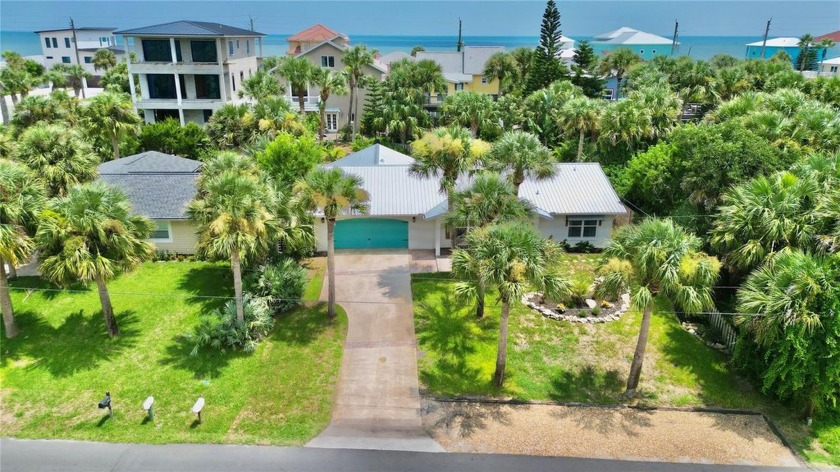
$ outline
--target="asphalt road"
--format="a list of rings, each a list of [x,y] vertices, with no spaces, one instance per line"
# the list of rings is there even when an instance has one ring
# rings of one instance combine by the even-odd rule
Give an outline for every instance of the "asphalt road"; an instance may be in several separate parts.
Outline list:
[[[313,471],[358,472],[394,470],[407,472],[420,471],[514,471],[589,472],[698,472],[702,471],[717,472],[789,472],[799,469],[787,468],[768,468],[698,464],[651,463],[575,458],[558,458],[487,454],[467,454],[277,447],[176,444],[168,445],[117,444],[67,441],[22,440],[2,438],[0,442],[0,471],[5,472],[34,471],[90,472],[107,471],[117,472],[156,471],[208,472],[221,471]]]

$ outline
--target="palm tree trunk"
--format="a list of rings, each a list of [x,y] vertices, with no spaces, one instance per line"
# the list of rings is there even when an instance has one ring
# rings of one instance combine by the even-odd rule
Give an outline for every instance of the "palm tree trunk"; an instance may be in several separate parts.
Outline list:
[[[353,120],[353,111],[354,113],[353,103],[355,95],[355,82],[350,85],[350,97],[348,107],[348,123],[351,127],[351,141],[355,140],[356,134],[355,124],[355,120]]]
[[[0,115],[2,115],[2,123],[6,126],[10,120],[10,116],[7,103],[5,99],[6,98],[4,94],[0,94]]]
[[[577,155],[576,160],[581,163],[584,144],[585,131],[584,128],[581,128],[579,132],[579,139]]]
[[[305,97],[299,91],[298,96],[298,101],[300,114],[305,117]]]
[[[474,138],[478,137],[478,124],[477,120],[471,120],[471,124],[470,128],[473,139]]]
[[[328,283],[328,317],[332,319],[336,317],[335,304],[335,274],[334,235],[335,219],[327,219],[327,229],[328,251],[327,263]]]
[[[358,101],[358,94],[356,94],[354,98],[355,104],[354,102],[353,113],[354,113],[353,120],[353,139],[355,139],[355,136],[358,131],[359,114],[358,109],[359,106]]]
[[[325,133],[326,115],[325,104],[323,105],[319,104],[319,113],[320,117],[319,126],[319,142],[323,142],[323,137]]]
[[[477,292],[476,315],[477,318],[483,318],[485,310],[485,286],[481,283],[477,283]]]
[[[102,277],[96,277],[96,283],[98,288],[98,292],[102,307],[102,311],[109,336],[113,338],[119,335],[119,331],[116,319],[115,318],[110,298],[105,281]]]
[[[503,298],[502,301],[500,327],[500,334],[497,353],[496,368],[494,375],[494,383],[496,387],[501,388],[503,385],[505,379],[506,357],[506,351],[508,332],[508,323],[510,307],[509,300]]]
[[[243,300],[242,285],[241,266],[240,255],[238,249],[234,249],[231,254],[231,260],[234,282],[235,299],[237,322],[244,325],[244,311]]]
[[[650,325],[653,306],[653,300],[645,307],[636,348],[630,370],[625,397],[630,398],[634,397],[638,386],[643,365],[644,358],[649,332]]]
[[[7,338],[10,339],[15,337],[20,333],[15,321],[12,302],[10,296],[8,282],[4,265],[4,261],[0,259],[0,307],[2,310],[2,315],[5,328],[5,333]]]
[[[114,136],[111,136],[111,141],[113,154],[113,158],[115,159],[119,159],[120,157],[119,141],[116,135],[112,135]]]

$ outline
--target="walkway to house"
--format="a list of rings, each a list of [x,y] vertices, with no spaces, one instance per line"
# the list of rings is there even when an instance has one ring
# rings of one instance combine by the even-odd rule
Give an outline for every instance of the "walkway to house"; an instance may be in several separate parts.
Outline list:
[[[347,312],[349,324],[331,423],[320,435],[308,443],[308,447],[397,450],[443,452],[442,448],[426,433],[421,421],[410,277],[411,271],[430,271],[427,260],[416,261],[406,250],[346,250],[336,252],[336,300]],[[325,280],[321,298],[326,301],[328,285]]]

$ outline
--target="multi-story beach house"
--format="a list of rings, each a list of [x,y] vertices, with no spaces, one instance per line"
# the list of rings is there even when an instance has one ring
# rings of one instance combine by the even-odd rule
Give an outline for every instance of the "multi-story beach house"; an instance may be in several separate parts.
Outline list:
[[[487,79],[483,73],[487,60],[495,53],[505,51],[504,46],[464,46],[461,51],[421,51],[416,53],[416,60],[431,60],[440,65],[445,79],[448,85],[447,93],[439,93],[435,96],[428,97],[429,106],[436,107],[445,99],[446,95],[462,91],[473,91],[490,95],[496,98],[499,92],[499,81],[494,78]]]
[[[673,41],[672,39],[667,38],[628,27],[622,27],[617,29],[594,37],[591,43],[595,52],[605,55],[616,49],[623,48],[629,49],[644,59],[648,60],[658,56],[666,55],[670,54]]]
[[[99,49],[109,49],[115,53],[118,61],[123,59],[124,50],[117,46],[116,37],[113,33],[117,28],[105,27],[81,27],[75,29],[75,40],[73,29],[44,30],[34,32],[40,36],[40,42],[44,59],[43,63],[47,70],[58,64],[75,65],[80,65],[94,77],[85,83],[85,87],[90,86],[94,87],[98,85],[99,78],[104,71],[97,71],[92,62],[94,53]]]
[[[345,50],[349,47],[350,39],[347,35],[333,30],[321,24],[317,24],[287,38],[288,47],[286,56],[295,57],[305,57],[318,67],[338,71],[343,71],[345,66],[342,57]],[[331,94],[326,104],[326,132],[335,133],[341,127],[356,119],[349,114],[350,94],[342,95]],[[320,99],[320,89],[313,84],[309,84],[304,98],[305,112],[317,112]],[[365,74],[376,80],[382,80],[387,72],[387,67],[375,59],[373,64],[365,69]],[[364,108],[366,94],[364,89],[357,89],[359,113],[361,114]],[[296,108],[298,104],[298,98],[290,87],[286,86],[286,96]],[[281,77],[281,81],[286,85],[284,81]]]
[[[188,122],[203,124],[207,122],[214,111],[226,104],[240,101],[237,92],[243,81],[255,73],[258,68],[258,59],[262,54],[262,33],[216,23],[189,21],[178,21],[170,23],[119,31],[114,34],[122,35],[128,52],[134,53],[135,59],[128,59],[129,80],[135,107],[144,117],[147,124],[168,118],[179,120],[182,125]],[[134,79],[135,75],[140,78],[137,84]],[[140,97],[135,96],[139,86]]]

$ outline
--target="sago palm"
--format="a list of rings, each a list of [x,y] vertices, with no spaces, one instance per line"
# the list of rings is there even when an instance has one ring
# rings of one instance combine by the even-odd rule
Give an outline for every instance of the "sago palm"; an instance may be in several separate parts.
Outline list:
[[[335,275],[334,234],[336,222],[339,215],[351,213],[366,214],[368,210],[367,203],[370,195],[362,188],[363,182],[361,178],[351,174],[345,174],[341,169],[336,167],[327,169],[318,167],[309,172],[304,179],[296,184],[295,191],[299,200],[304,206],[315,212],[321,213],[327,224],[327,236],[328,258],[327,263],[328,285],[328,314],[331,318],[336,316],[335,305]]]
[[[458,249],[452,253],[453,272],[470,271],[473,267],[477,272],[477,278],[485,287],[493,287],[498,290],[501,307],[500,328],[495,371],[493,380],[496,387],[502,388],[505,379],[508,327],[511,306],[519,302],[523,294],[529,290],[537,290],[552,298],[557,298],[567,295],[570,283],[555,271],[561,251],[557,244],[542,237],[532,225],[517,223],[504,223],[487,227],[471,232],[467,238],[468,250]]]
[[[5,267],[6,262],[11,268],[28,260],[34,248],[34,244],[27,231],[35,226],[35,221],[46,200],[44,189],[32,171],[23,164],[0,158],[0,307],[2,311],[6,337],[11,339],[19,333],[15,320]]]
[[[700,251],[701,240],[667,219],[650,218],[636,225],[624,227],[616,231],[610,244],[604,253],[604,261],[599,268],[599,273],[603,278],[597,289],[598,295],[606,297],[616,297],[631,290],[631,303],[634,309],[643,312],[639,335],[627,383],[626,397],[633,397],[639,385],[654,304],[659,297],[665,298],[687,313],[697,313],[713,308],[712,287],[718,277],[720,265],[717,259]]]
[[[37,249],[42,260],[40,271],[43,277],[58,284],[67,285],[79,282],[96,282],[103,313],[109,336],[114,337],[120,334],[106,283],[120,273],[130,271],[143,261],[150,259],[153,253],[153,246],[147,240],[153,228],[152,223],[144,217],[132,214],[129,202],[121,191],[101,183],[93,183],[74,187],[66,195],[52,200],[42,215],[36,235]]]
[[[44,181],[49,197],[66,195],[70,187],[93,180],[96,175],[96,170],[99,160],[88,143],[77,131],[69,129],[61,125],[39,124],[28,129],[22,134],[17,147],[17,159],[29,166]]]
[[[556,162],[548,149],[540,143],[539,139],[535,135],[522,131],[510,131],[502,135],[500,139],[494,142],[490,151],[483,160],[487,169],[502,173],[508,173],[516,195],[519,195],[520,187],[526,178],[537,180],[546,179],[556,175]]]

